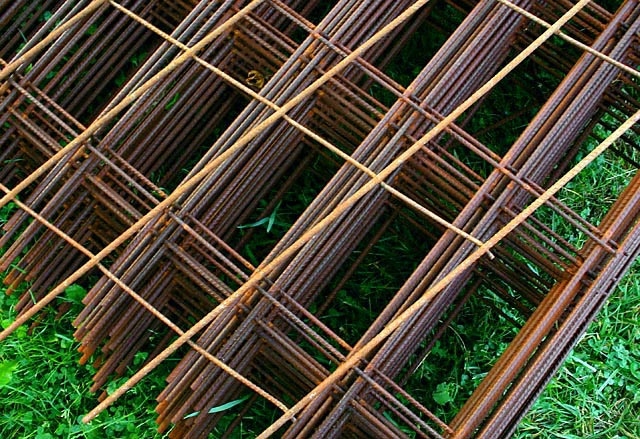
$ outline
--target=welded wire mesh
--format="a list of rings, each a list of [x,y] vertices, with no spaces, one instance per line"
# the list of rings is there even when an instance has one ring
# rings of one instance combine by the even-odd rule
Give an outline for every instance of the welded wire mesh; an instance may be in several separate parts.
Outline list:
[[[332,2],[235,1],[125,2],[99,0],[82,2],[0,2],[2,57],[0,116],[2,205],[18,206],[3,228],[1,266],[10,292],[26,282],[32,286],[17,305],[21,316],[0,335],[2,340],[76,282],[91,286],[75,322],[82,358],[97,367],[92,390],[102,391],[113,377],[125,374],[139,351],[150,352],[146,365],[88,415],[89,421],[172,354],[180,358],[157,401],[158,427],[176,437],[231,437],[250,419],[263,437],[508,437],[639,252],[637,154],[639,5],[629,0],[615,8],[591,2],[485,0],[478,2],[343,0]],[[489,364],[470,359],[481,378],[444,408],[429,401],[438,384],[424,378],[426,363],[435,368],[460,367],[447,350],[453,328],[463,328],[487,314],[514,327],[496,341]],[[602,212],[579,211],[562,201],[573,177],[606,160],[615,160],[631,171],[625,185],[615,188]],[[209,409],[247,397],[233,416]],[[484,341],[468,337],[470,350]],[[373,290],[367,277],[383,280]]]

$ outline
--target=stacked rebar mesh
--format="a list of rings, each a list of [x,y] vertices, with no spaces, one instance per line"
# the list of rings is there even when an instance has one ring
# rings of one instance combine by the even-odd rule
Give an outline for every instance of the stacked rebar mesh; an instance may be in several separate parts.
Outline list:
[[[640,251],[640,181],[638,175],[638,40],[640,4],[627,0],[614,7],[584,0],[574,4],[564,0],[398,1],[381,0],[295,1],[87,1],[0,1],[0,140],[0,206],[15,206],[0,238],[3,254],[0,264],[9,292],[31,285],[18,304],[20,317],[0,335],[2,340],[76,282],[91,287],[75,323],[83,362],[92,361],[97,369],[92,390],[103,390],[112,378],[128,373],[138,352],[149,353],[145,366],[87,416],[88,422],[167,358],[178,361],[157,401],[158,424],[174,438],[231,437],[242,428],[265,437],[508,438]],[[470,327],[482,312],[514,328],[495,340],[490,364],[465,359],[476,373],[470,393],[451,396],[429,380],[429,371],[461,365],[446,361],[455,329]],[[624,187],[613,188],[607,208],[599,212],[577,211],[560,201],[572,178],[594,166],[603,166],[603,156],[622,164],[631,176]],[[453,409],[447,411],[424,396],[439,390]],[[467,352],[489,344],[469,336],[465,341]],[[209,410],[241,399],[240,411]],[[370,288],[372,275],[384,287]],[[530,105],[514,109],[511,100]]]

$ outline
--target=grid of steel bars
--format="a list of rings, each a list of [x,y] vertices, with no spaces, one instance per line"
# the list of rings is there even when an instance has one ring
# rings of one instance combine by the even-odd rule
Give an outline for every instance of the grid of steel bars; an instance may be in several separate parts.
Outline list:
[[[83,361],[95,362],[95,392],[132,365],[138,351],[150,352],[146,365],[86,417],[90,420],[171,355],[181,358],[158,399],[158,425],[175,437],[232,437],[244,419],[252,419],[265,437],[365,437],[488,438],[509,436],[640,251],[638,156],[638,39],[640,4],[629,0],[610,10],[594,2],[516,0],[438,1],[339,0],[334,2],[265,0],[152,2],[98,0],[77,2],[1,2],[0,205],[15,207],[0,236],[1,263],[9,293],[27,282],[31,288],[18,302],[19,318],[0,335],[2,340],[76,282],[91,286],[75,324]],[[457,399],[455,413],[438,413],[438,407],[411,392],[430,358],[445,344],[451,328],[472,324],[467,315],[477,302],[494,304],[494,312],[514,328],[467,397]],[[570,180],[605,157],[623,164],[631,175],[625,187],[616,188],[603,212],[577,212],[560,200]],[[393,71],[424,31],[429,39],[404,86],[393,79]],[[373,266],[389,277],[390,287],[370,293],[363,281]],[[240,398],[248,398],[233,416],[208,410]],[[510,93],[531,106],[508,109]],[[384,253],[384,242],[395,241],[398,252]],[[281,411],[277,422],[258,414]],[[367,312],[345,312],[345,305]]]

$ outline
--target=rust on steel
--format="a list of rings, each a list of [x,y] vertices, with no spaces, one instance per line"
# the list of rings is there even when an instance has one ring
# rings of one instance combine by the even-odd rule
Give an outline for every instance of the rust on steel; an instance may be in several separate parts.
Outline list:
[[[640,5],[636,0],[621,1],[615,8],[596,1],[540,0],[313,0],[141,1],[137,0],[0,1],[0,205],[10,213],[0,232],[0,269],[8,294],[30,287],[17,301],[18,319],[0,333],[2,341],[76,282],[89,289],[74,323],[82,363],[93,362],[93,389],[101,401],[84,419],[88,422],[171,357],[171,370],[156,406],[158,428],[174,438],[232,437],[248,427],[260,438],[508,438],[640,252],[639,51]],[[426,370],[443,367],[436,358],[461,370],[448,351],[460,327],[468,329],[482,312],[514,330],[500,340],[491,363],[478,366],[481,378],[450,402],[445,412],[430,396],[438,386]],[[622,164],[630,176],[599,212],[577,211],[562,201],[568,182],[603,155]],[[104,391],[112,379],[128,374],[139,351],[149,359],[110,396]],[[208,410],[242,397],[244,402],[233,413]],[[487,341],[463,339],[468,352]],[[511,96],[530,105],[512,109]]]

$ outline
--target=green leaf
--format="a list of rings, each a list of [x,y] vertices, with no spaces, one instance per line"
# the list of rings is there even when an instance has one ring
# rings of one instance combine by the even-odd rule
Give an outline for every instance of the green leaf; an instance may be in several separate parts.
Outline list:
[[[638,379],[640,379],[640,366],[639,364],[635,362],[631,362],[630,365],[630,371],[633,376]]]
[[[249,224],[241,225],[237,226],[238,229],[251,228],[257,227],[264,224],[268,223],[270,219],[269,217],[265,217],[255,222]]]
[[[276,221],[276,215],[281,203],[281,200],[276,206],[270,215],[252,223],[237,226],[238,229],[251,228],[257,227],[266,224],[266,231],[270,233],[274,224],[281,224]]]
[[[43,14],[43,17],[45,21],[47,21],[51,19],[53,14],[49,11],[45,11]]]
[[[145,52],[141,52],[141,53],[136,55],[134,54],[130,59],[131,64],[135,66],[138,66],[140,62],[142,62],[146,56],[148,54]]]
[[[90,36],[96,33],[98,28],[96,24],[91,24],[93,25],[90,25],[86,32],[86,34]]]
[[[224,404],[216,407],[211,408],[211,409],[207,412],[211,414],[216,413],[227,410],[240,404],[247,400],[249,397],[249,395],[247,395],[241,398]]]
[[[269,220],[267,226],[267,232],[270,232],[276,220],[276,214],[282,202],[282,200],[280,200],[277,204],[275,208],[269,217]]]
[[[5,361],[0,363],[0,387],[4,386],[10,383],[12,378],[13,372],[18,368],[18,362],[13,360],[14,361]]]
[[[65,336],[61,334],[55,334],[55,337],[61,340],[60,345],[62,348],[66,348],[74,343],[74,340],[70,339],[70,338]]]
[[[172,98],[165,106],[165,110],[170,110],[175,104],[178,100],[180,96],[179,92],[178,94],[177,92]]]
[[[258,265],[258,261],[250,246],[248,244],[246,245],[245,246],[245,251],[248,257],[252,264],[256,266]]]
[[[211,414],[221,412],[232,408],[242,403],[248,399],[250,395],[247,395],[239,399],[234,400],[216,407],[209,409],[208,413]],[[184,416],[184,420],[185,419],[197,416],[201,412],[197,411]]]
[[[451,396],[450,396],[448,387],[446,383],[440,383],[435,390],[432,395],[435,402],[440,405],[443,405],[453,400]]]
[[[24,325],[17,328],[16,329],[14,333],[17,338],[20,339],[27,337],[27,333],[28,329]]]
[[[117,87],[119,87],[123,86],[126,81],[126,75],[123,73],[125,72],[120,71],[114,81]]]
[[[68,287],[65,290],[66,297],[71,301],[76,303],[80,303],[86,295],[87,291],[81,286],[76,284],[73,284]]]
[[[389,413],[385,411],[383,414],[384,417],[389,421],[396,427],[400,427],[399,425],[392,417]]]

